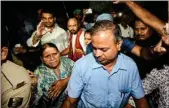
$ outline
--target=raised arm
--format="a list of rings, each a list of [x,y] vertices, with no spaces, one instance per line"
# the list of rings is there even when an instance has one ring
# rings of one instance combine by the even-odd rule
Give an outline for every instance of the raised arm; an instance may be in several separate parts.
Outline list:
[[[165,22],[164,22],[158,18],[150,12],[144,8],[142,7],[138,4],[133,1],[123,1],[132,11],[135,15],[143,21],[143,22],[151,27],[155,30],[161,35],[165,35],[164,30]],[[118,1],[116,0],[114,1],[117,1],[113,3],[116,4],[120,2],[123,2],[121,1],[116,2]]]

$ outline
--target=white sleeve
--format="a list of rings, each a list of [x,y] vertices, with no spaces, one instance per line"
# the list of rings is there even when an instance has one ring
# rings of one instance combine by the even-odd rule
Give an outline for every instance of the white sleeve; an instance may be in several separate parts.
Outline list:
[[[65,37],[65,47],[68,48],[69,46],[69,37],[67,32],[65,31],[64,35]]]
[[[132,27],[130,27],[130,38],[134,38],[134,32]]]
[[[35,36],[36,32],[37,31],[33,32],[33,33],[29,39],[27,41],[27,45],[30,47],[34,47],[38,46],[38,45],[40,41],[41,40],[37,41],[37,43],[33,45],[33,37]]]

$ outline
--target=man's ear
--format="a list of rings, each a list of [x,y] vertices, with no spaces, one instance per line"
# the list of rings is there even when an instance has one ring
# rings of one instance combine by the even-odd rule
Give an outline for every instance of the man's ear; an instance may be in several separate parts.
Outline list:
[[[1,60],[6,60],[7,59],[8,51],[8,47],[3,47],[1,50]]]
[[[124,41],[120,40],[117,42],[117,47],[119,52],[121,50],[122,42]]]

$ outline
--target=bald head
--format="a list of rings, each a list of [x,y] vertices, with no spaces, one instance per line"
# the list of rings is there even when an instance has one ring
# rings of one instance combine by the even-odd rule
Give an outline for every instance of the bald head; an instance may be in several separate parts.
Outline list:
[[[68,20],[67,27],[68,29],[71,34],[76,34],[78,31],[80,26],[76,18],[71,18]]]

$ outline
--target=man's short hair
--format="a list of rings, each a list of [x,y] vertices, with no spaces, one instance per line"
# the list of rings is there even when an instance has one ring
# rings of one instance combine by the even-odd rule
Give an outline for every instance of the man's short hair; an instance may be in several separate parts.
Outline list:
[[[41,18],[43,13],[48,13],[53,15],[54,18],[55,16],[55,11],[54,13],[53,9],[46,8],[42,9],[41,16]]]
[[[97,32],[102,31],[111,30],[113,34],[114,34],[117,41],[121,40],[121,32],[119,27],[116,27],[118,26],[111,21],[107,20],[104,20],[96,22],[91,31],[91,35],[95,35]]]

